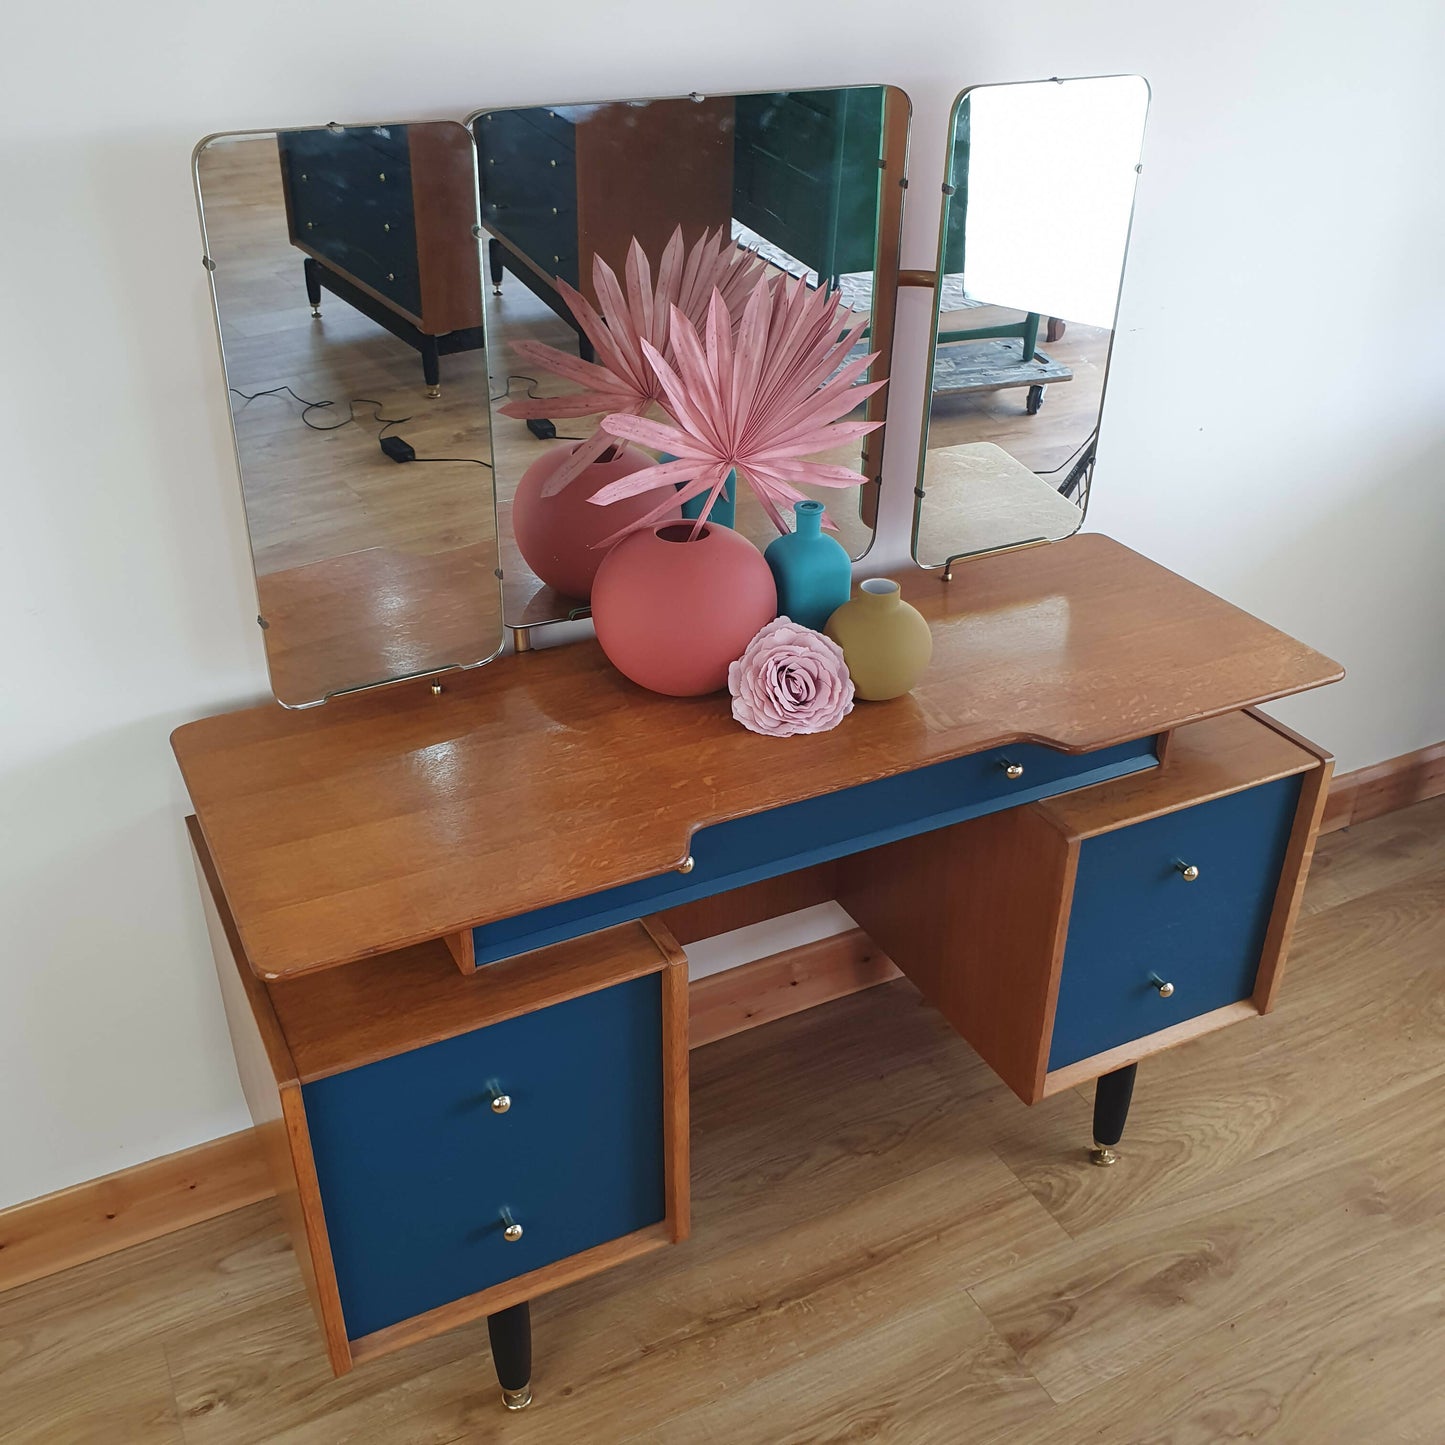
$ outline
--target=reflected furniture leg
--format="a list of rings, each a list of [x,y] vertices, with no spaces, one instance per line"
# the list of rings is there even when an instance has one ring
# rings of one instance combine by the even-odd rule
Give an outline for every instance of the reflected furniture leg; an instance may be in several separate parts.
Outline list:
[[[1046,342],[1052,344],[1062,339],[1066,330],[1066,324],[1062,319],[1055,317],[1049,317],[1047,322],[1046,335]]]
[[[422,335],[420,349],[428,397],[435,399],[440,396],[439,353],[437,339],[433,336]]]
[[[314,258],[305,257],[303,265],[306,291],[313,318],[319,318],[321,314],[320,307],[321,297],[320,266]]]
[[[530,1383],[532,1358],[530,1307],[527,1301],[488,1316],[487,1325],[493,1360],[505,1407],[510,1410],[522,1410],[532,1402]]]
[[[488,261],[490,277],[494,294],[502,295],[502,283],[504,274],[503,249],[500,242],[494,238],[488,238]]]
[[[1090,1155],[1092,1164],[1107,1167],[1117,1162],[1118,1157],[1113,1148],[1122,1136],[1130,1107],[1138,1065],[1132,1064],[1097,1078],[1093,1122],[1094,1143]]]

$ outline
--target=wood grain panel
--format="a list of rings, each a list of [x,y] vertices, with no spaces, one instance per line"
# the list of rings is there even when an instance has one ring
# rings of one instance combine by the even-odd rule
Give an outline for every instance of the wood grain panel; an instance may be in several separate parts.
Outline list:
[[[1084,752],[1332,681],[1342,674],[1334,662],[1107,538],[1086,533],[1055,545],[971,561],[952,584],[913,568],[899,576],[903,591],[927,616],[935,634],[933,664],[911,696],[859,708],[835,731],[779,744],[738,727],[719,698],[674,699],[643,693],[609,668],[594,642],[583,642],[459,677],[437,698],[422,684],[401,685],[294,714],[270,706],[211,718],[178,728],[172,741],[253,966],[266,978],[322,969],[656,874],[683,861],[694,829],[1024,738]]]
[[[413,124],[407,127],[418,267],[425,332],[436,335],[482,326],[481,276],[482,266],[481,247],[471,231],[477,224],[475,147],[469,130],[453,122]]]
[[[924,995],[1026,1103],[1041,1097],[1077,850],[1030,807],[1019,807],[909,839],[842,861],[839,901]]]
[[[695,981],[691,986],[691,1044],[694,1048],[896,978],[900,972],[861,929],[855,929],[814,942],[795,947]]]
[[[829,861],[664,910],[661,914],[675,938],[684,945],[832,900],[836,897],[836,861]]]
[[[349,1372],[352,1362],[328,1240],[295,1064],[268,992],[250,968],[195,817],[186,819],[219,983],[242,1087],[303,1280],[324,1337],[329,1362],[336,1376]]]

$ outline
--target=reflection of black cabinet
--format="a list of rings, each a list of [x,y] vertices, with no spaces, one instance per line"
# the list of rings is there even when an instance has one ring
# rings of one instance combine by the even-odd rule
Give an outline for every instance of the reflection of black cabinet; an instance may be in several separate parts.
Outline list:
[[[737,97],[733,213],[739,221],[826,279],[874,270],[877,238],[884,90],[881,86],[750,95]]]
[[[466,130],[450,122],[408,126],[331,128],[278,133],[277,137],[291,242],[304,252],[307,289],[313,307],[319,306],[323,286],[420,351],[429,388],[439,383],[439,356],[482,346],[478,250],[472,231],[476,218],[473,152]]]
[[[559,276],[592,298],[592,257],[599,254],[620,274],[634,234],[655,262],[678,223],[690,244],[705,229],[729,228],[734,218],[794,260],[828,278],[874,270],[877,241],[884,88],[868,87],[672,101],[492,111],[473,117],[481,180],[483,224],[489,233],[493,282],[509,270],[571,322],[552,281]]]
[[[504,270],[512,272],[571,325],[572,317],[552,283],[559,277],[596,302],[592,282],[593,256],[600,256],[621,277],[630,242],[635,236],[655,265],[677,225],[690,245],[706,230],[730,227],[733,171],[733,101],[723,99],[500,110],[474,116],[484,227],[489,233],[493,282],[500,284]]]

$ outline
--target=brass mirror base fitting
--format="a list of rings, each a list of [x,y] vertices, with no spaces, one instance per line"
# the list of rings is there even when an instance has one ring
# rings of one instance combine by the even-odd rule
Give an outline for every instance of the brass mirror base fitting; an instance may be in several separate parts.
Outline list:
[[[527,1408],[532,1402],[533,1398],[530,1383],[516,1390],[501,1389],[503,1405],[510,1411],[518,1411]]]
[[[1090,1161],[1093,1165],[1101,1167],[1110,1167],[1117,1163],[1119,1157],[1112,1147],[1094,1142],[1090,1151]]]

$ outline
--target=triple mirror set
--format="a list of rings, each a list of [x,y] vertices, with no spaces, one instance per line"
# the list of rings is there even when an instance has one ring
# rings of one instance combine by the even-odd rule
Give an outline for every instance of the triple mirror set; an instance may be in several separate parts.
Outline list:
[[[931,285],[936,303],[913,532],[915,560],[948,571],[959,558],[1072,534],[1087,503],[1149,97],[1138,76],[980,86],[961,94],[951,116],[937,270],[899,272],[911,105],[902,90],[880,86],[479,110],[463,120],[330,126],[209,136],[195,150],[195,176],[273,693],[285,706],[307,706],[354,689],[490,660],[508,629],[524,648],[534,627],[587,615],[586,588],[558,569],[547,507],[528,491],[542,455],[592,440],[602,417],[568,396],[598,390],[597,328],[585,318],[631,306],[641,337],[662,335],[652,302],[688,305],[707,277],[762,276],[798,298],[824,287],[836,298],[832,337],[859,337],[820,388],[856,360],[856,383],[888,379],[899,284]],[[805,469],[778,463],[796,495],[820,500],[851,558],[869,550],[882,486],[887,388],[863,388],[840,445],[806,455],[830,465],[831,486],[811,486]],[[779,535],[776,515],[730,474],[711,513],[761,548]],[[689,318],[707,335],[707,306]]]

